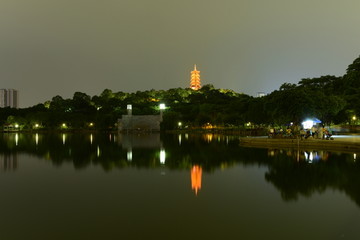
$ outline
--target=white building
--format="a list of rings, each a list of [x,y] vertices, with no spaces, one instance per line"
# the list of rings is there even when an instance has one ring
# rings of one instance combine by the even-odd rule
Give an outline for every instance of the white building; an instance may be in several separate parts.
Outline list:
[[[4,108],[5,107],[18,108],[18,99],[19,95],[17,90],[13,89],[0,89],[0,107]]]

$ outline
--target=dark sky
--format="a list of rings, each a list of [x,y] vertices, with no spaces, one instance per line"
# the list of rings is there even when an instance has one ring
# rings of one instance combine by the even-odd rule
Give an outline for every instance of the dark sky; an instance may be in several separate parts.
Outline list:
[[[131,92],[154,89],[158,90],[189,86],[190,71],[195,63],[201,72],[202,84],[212,84],[217,88],[225,88],[255,96],[258,91],[269,93],[285,82],[297,83],[303,78],[330,75],[342,76],[347,67],[360,53],[360,0],[354,0],[163,0],[0,0],[0,31],[1,35],[0,56],[0,88],[14,88],[20,90],[20,107],[27,107],[49,100],[57,94],[69,99],[77,91],[84,92],[92,96],[99,94],[106,88],[116,91]]]

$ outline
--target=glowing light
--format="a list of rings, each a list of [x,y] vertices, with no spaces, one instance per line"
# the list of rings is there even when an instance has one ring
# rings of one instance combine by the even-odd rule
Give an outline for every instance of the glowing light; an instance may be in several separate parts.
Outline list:
[[[131,149],[127,151],[127,160],[131,162],[133,158],[132,151]]]
[[[15,124],[15,128],[19,128],[19,125],[17,124]]]
[[[196,65],[195,63],[194,68],[194,69],[195,70],[191,71],[190,77],[191,75],[190,80],[190,88],[194,90],[197,90],[201,88],[200,71],[197,70]]]
[[[205,134],[204,136],[206,141],[209,143],[213,140],[213,134]]]
[[[132,105],[130,104],[127,105],[127,110],[131,110],[132,109]]]
[[[62,140],[64,146],[66,142],[66,135],[64,134],[62,134]]]
[[[90,142],[92,146],[93,140],[93,134],[90,134]]]
[[[196,196],[198,192],[201,188],[202,182],[202,168],[200,166],[196,165],[194,165],[191,170],[191,180],[192,190],[195,190],[195,194]]]
[[[61,126],[64,128],[66,128],[66,123],[63,123]]]
[[[40,125],[36,123],[34,126],[36,128],[40,127],[38,126]]]
[[[314,121],[310,120],[307,120],[303,122],[302,123],[304,129],[309,129],[314,125]]]
[[[92,123],[89,123],[89,126],[92,127],[94,126],[94,123],[90,122]]]
[[[100,157],[101,153],[100,148],[101,147],[97,146],[97,157]]]
[[[352,117],[352,120],[356,120],[357,119],[355,115]]]
[[[38,145],[39,137],[37,133],[35,135],[35,141],[36,145]]]
[[[166,157],[166,153],[164,149],[161,149],[160,152],[160,162],[161,164],[165,164]]]
[[[178,126],[181,127],[182,126],[182,122],[178,122]]]
[[[164,110],[166,107],[164,103],[161,103],[159,106],[160,110]]]
[[[357,155],[355,152],[353,155],[354,161],[356,161]]]
[[[18,142],[19,138],[18,134],[16,132],[15,138],[15,142],[16,146],[18,146]]]
[[[178,138],[179,145],[181,145],[182,139],[182,135],[180,134],[179,133]]]

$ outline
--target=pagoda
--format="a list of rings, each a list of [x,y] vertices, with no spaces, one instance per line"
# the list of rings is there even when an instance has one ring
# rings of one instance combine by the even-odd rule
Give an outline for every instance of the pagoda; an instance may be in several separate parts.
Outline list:
[[[201,72],[196,69],[196,64],[194,65],[194,69],[195,70],[191,71],[190,88],[194,90],[197,90],[201,88],[200,73]]]

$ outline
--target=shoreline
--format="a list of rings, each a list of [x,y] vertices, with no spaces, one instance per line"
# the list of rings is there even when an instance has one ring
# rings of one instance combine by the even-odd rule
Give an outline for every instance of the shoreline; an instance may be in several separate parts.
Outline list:
[[[353,150],[356,151],[360,151],[360,135],[335,135],[333,140],[317,139],[310,138],[306,139],[276,139],[261,137],[240,137],[240,146],[245,147],[270,148],[287,148],[314,149],[336,151],[349,151]]]

